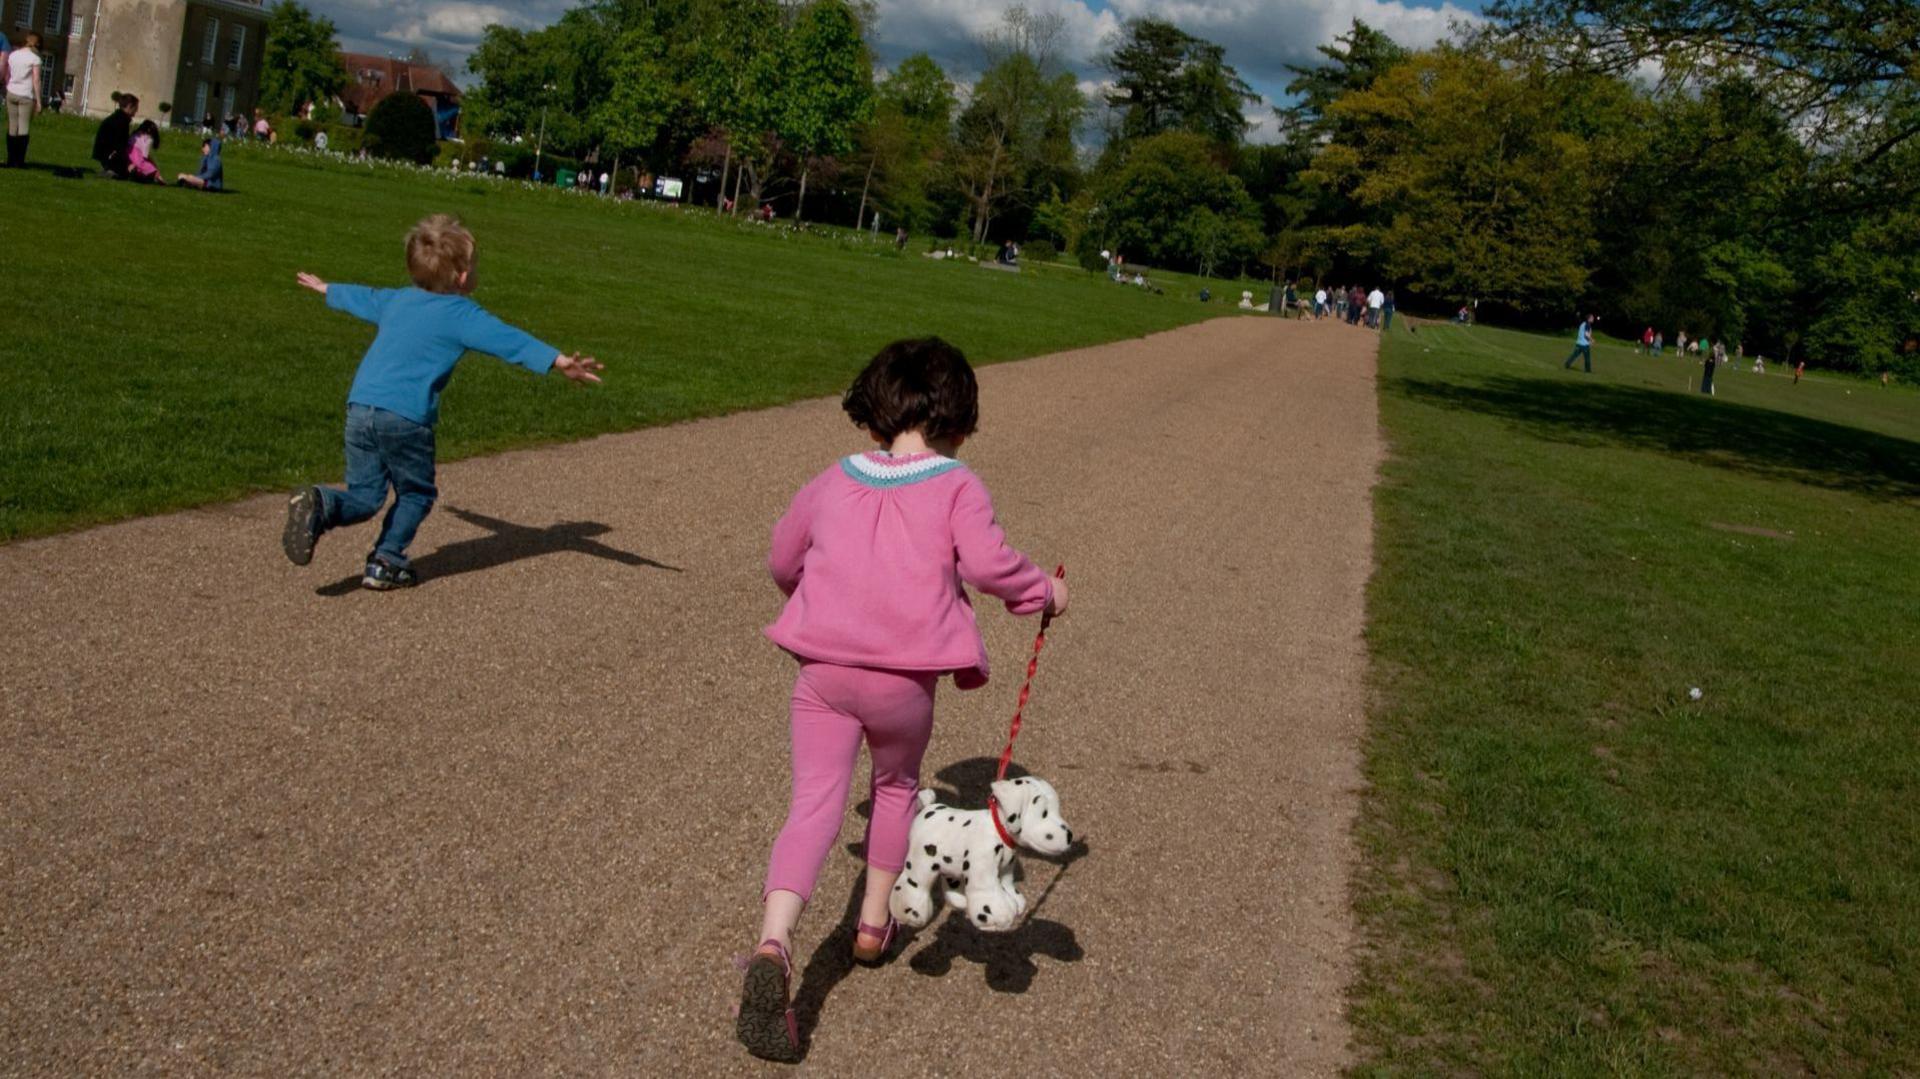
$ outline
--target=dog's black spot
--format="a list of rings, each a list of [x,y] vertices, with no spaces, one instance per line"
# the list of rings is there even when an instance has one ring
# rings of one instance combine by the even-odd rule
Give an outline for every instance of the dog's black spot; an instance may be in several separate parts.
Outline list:
[[[936,811],[930,810],[923,815],[922,819],[930,819],[936,815]]]
[[[981,909],[983,914],[991,915],[991,908],[984,905]]]
[[[900,883],[896,883],[892,890],[896,892],[901,891],[904,886]]]
[[[1045,819],[1049,816],[1049,811],[1043,808],[1040,813],[1041,819]]]
[[[1024,785],[1029,782],[1029,778],[1022,778],[1015,780],[1015,785]]]
[[[962,868],[963,872],[970,870],[970,859],[963,859]]]
[[[950,865],[952,861],[951,856],[942,856],[943,862]]]
[[[1054,833],[1049,832],[1045,834],[1045,838],[1050,841],[1054,838]]]
[[[976,915],[976,921],[983,923],[987,920],[987,914],[983,912]]]
[[[911,888],[918,888],[918,883],[910,878],[906,880],[906,885]]]
[[[957,819],[955,815],[950,814],[948,817],[948,821],[951,822]]]
[[[1003,844],[995,842],[994,847],[994,853],[997,854],[1001,852],[1004,848]]]
[[[971,818],[970,818],[961,822],[963,827],[969,826],[972,822]]]
[[[924,847],[925,852],[930,856],[934,856],[938,854],[936,844],[926,844]]]
[[[1018,820],[1018,813],[1008,815],[1007,820],[1009,823],[1014,822]]]

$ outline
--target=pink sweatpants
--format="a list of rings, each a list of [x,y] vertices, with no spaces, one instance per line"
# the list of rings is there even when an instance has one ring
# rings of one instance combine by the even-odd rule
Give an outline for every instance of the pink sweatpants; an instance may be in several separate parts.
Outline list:
[[[792,798],[787,821],[773,845],[764,894],[785,889],[808,899],[838,834],[863,737],[869,748],[872,776],[872,812],[867,832],[866,861],[881,871],[899,872],[904,866],[921,761],[930,738],[937,673],[892,671],[803,662],[791,698],[793,777]]]

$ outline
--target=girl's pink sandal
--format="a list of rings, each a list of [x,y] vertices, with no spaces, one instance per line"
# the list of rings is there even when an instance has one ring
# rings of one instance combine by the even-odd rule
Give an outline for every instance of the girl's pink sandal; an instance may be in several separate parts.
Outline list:
[[[759,1058],[782,1063],[798,1063],[802,1056],[796,1016],[790,1001],[791,962],[786,949],[777,941],[769,940],[762,943],[750,961],[745,973],[740,1007],[737,1019],[737,1036],[750,1053]]]
[[[854,941],[852,952],[855,961],[866,966],[878,966],[882,964],[898,930],[898,924],[890,915],[884,927],[875,927],[862,922],[857,922],[857,934]],[[863,945],[860,936],[878,938],[880,943],[870,948]]]

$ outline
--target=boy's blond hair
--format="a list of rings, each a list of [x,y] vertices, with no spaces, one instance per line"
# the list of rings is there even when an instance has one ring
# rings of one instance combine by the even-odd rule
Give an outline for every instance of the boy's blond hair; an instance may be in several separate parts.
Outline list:
[[[472,271],[476,242],[457,217],[447,214],[436,214],[423,219],[408,234],[406,244],[408,270],[414,284],[429,292],[454,294],[462,291],[462,276]]]

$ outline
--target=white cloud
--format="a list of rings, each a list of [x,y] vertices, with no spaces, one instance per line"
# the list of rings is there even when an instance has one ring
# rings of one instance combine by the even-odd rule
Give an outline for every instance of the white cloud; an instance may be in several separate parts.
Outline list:
[[[1425,47],[1447,36],[1452,24],[1479,18],[1452,0],[1433,7],[1388,0],[1103,0],[1024,0],[1031,12],[1060,16],[1062,60],[1085,78],[1098,78],[1097,60],[1126,19],[1147,16],[1165,18],[1192,34],[1225,45],[1228,59],[1267,99],[1280,93],[1289,78],[1285,65],[1313,63],[1317,46],[1330,42],[1358,17],[1408,47]],[[395,53],[417,44],[462,64],[490,22],[530,28],[550,23],[579,0],[521,0],[512,3],[481,0],[310,0],[313,9],[336,20],[349,49]],[[999,26],[1006,10],[1020,0],[876,0],[875,46],[883,65],[920,50],[929,53],[958,79],[972,79],[983,65],[979,42]],[[1263,119],[1268,113],[1264,105],[1252,111]]]

